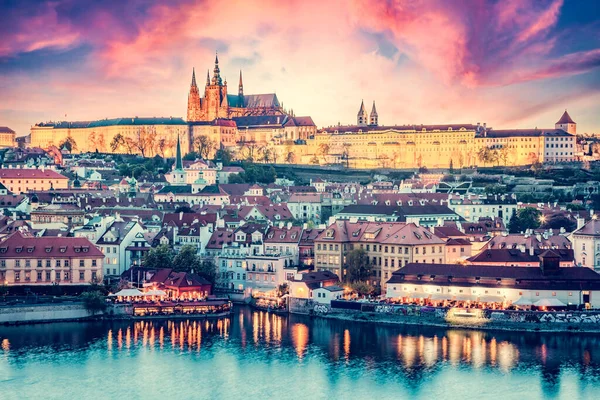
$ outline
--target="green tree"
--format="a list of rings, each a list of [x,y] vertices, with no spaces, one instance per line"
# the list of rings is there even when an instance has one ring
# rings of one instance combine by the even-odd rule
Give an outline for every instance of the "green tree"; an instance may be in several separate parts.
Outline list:
[[[360,249],[355,249],[349,252],[346,257],[346,280],[350,282],[364,281],[370,277],[372,269],[372,266],[369,260],[369,258],[365,250],[358,248]]]
[[[226,149],[220,149],[216,152],[214,161],[217,162],[221,162],[224,166],[228,166],[232,163],[233,156],[232,152]]]
[[[527,207],[519,210],[518,212],[513,214],[510,219],[508,228],[510,233],[518,233],[526,231],[528,229],[536,229],[540,227],[541,223],[540,218],[542,214],[539,210],[531,207]]]
[[[362,281],[357,281],[359,282],[355,282],[350,285],[351,289],[360,296],[369,296],[374,295],[377,293],[377,289],[373,286]]]
[[[89,292],[85,292],[80,296],[84,303],[84,305],[87,311],[94,315],[105,311],[107,306],[104,294],[99,291],[91,291]]]
[[[171,268],[173,263],[173,252],[168,245],[164,244],[159,246],[148,251],[144,257],[143,262],[144,267],[157,269],[162,268]]]
[[[194,270],[195,273],[209,281],[211,284],[215,284],[217,280],[218,276],[217,269],[216,265],[211,261],[204,261],[200,263],[199,262],[199,266],[198,270]]]
[[[183,156],[183,160],[190,161],[194,161],[201,158],[198,152],[192,151]]]
[[[172,261],[172,267],[174,271],[179,272],[191,272],[192,270],[196,271],[199,270],[200,262],[197,256],[197,248],[192,245],[184,245],[181,249],[175,256]]]

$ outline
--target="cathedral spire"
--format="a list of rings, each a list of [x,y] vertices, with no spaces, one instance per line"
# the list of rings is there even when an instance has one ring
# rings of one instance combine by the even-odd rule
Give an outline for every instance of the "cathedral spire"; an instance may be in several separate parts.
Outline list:
[[[360,126],[366,126],[368,121],[368,116],[364,105],[364,101],[362,99],[361,101],[361,105],[359,111],[357,115],[357,125]]]
[[[210,74],[208,69],[207,72],[206,86],[210,86]]]
[[[222,84],[222,80],[220,76],[219,62],[218,59],[218,54],[217,52],[215,59],[215,66],[213,72],[212,84],[221,86]]]
[[[196,82],[195,73],[195,68],[193,68],[192,81],[191,86],[195,87],[196,86],[197,86]]]
[[[378,125],[378,114],[375,105],[375,101],[373,101],[373,104],[372,109],[370,115],[370,121],[369,125],[376,126]]]
[[[180,171],[184,170],[183,169],[182,158],[181,154],[181,150],[180,139],[178,135],[177,142],[176,155],[176,159],[175,170]]]
[[[243,91],[243,83],[242,76],[242,72],[240,69],[239,84],[238,91],[238,95],[239,97],[243,97],[244,96]]]

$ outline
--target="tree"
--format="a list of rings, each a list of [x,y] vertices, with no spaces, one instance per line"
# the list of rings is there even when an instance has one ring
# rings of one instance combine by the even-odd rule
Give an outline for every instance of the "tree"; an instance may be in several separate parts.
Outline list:
[[[122,134],[118,133],[113,138],[109,146],[112,152],[115,152],[118,148],[123,147],[125,143],[125,139]]]
[[[539,210],[531,207],[520,209],[517,213],[512,215],[509,224],[509,233],[518,233],[526,231],[528,229],[537,229],[541,225],[540,218],[542,214]]]
[[[181,249],[175,256],[172,261],[172,267],[174,271],[179,272],[190,272],[193,270],[197,271],[200,266],[200,262],[197,256],[197,248],[192,245],[184,245]]]
[[[193,151],[188,153],[184,156],[183,155],[183,160],[190,161],[194,161],[201,158],[198,152]]]
[[[371,275],[372,267],[371,263],[369,262],[369,258],[365,250],[358,248],[360,249],[355,249],[349,252],[346,257],[346,280],[350,282],[354,282],[361,281],[368,279]]]
[[[156,132],[150,130],[143,126],[135,130],[132,142],[133,148],[137,149],[144,158],[148,152],[152,151],[156,138]]]
[[[215,148],[216,146],[215,142],[211,140],[208,136],[204,135],[200,135],[195,138],[193,143],[195,148],[197,149],[197,152],[202,159],[208,159],[208,158]]]
[[[80,296],[84,303],[86,309],[90,314],[94,315],[105,311],[107,306],[106,304],[105,297],[100,291],[91,291],[89,292],[85,292]]]
[[[212,284],[216,283],[218,276],[217,268],[215,264],[211,261],[204,261],[199,264],[199,267],[197,271],[193,271],[207,280]]]
[[[219,162],[221,162],[223,166],[228,166],[230,165],[233,158],[233,156],[232,152],[226,149],[218,149],[215,155],[215,162],[221,161]]]
[[[59,149],[63,149],[63,148],[70,152],[77,149],[77,146],[75,140],[70,136],[69,136],[63,140],[59,145]]]
[[[376,290],[377,291],[375,287],[362,281],[357,281],[359,282],[352,283],[350,286],[353,291],[360,296],[370,296],[376,294]]]
[[[326,143],[321,143],[318,147],[318,154],[323,158],[323,162],[326,163],[327,163],[327,157],[329,154],[330,150],[330,146]]]
[[[168,245],[164,244],[159,246],[148,251],[144,257],[143,262],[143,266],[149,268],[157,269],[164,268],[171,268],[173,263],[173,252]]]
[[[242,174],[238,173],[236,174],[231,174],[228,179],[228,183],[233,184],[235,184],[246,183],[246,182]]]

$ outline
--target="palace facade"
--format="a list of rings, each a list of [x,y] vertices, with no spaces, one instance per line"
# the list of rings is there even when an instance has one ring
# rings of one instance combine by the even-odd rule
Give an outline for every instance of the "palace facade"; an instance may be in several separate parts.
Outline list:
[[[45,149],[51,146],[61,147],[70,137],[73,153],[96,152],[94,151],[128,154],[141,154],[148,156],[160,155],[166,157],[175,157],[177,138],[180,138],[183,148],[188,149],[190,145],[188,127],[187,123],[181,118],[146,118],[134,117],[132,118],[118,118],[93,121],[55,122],[40,123],[31,127],[31,146]]]
[[[378,126],[378,113],[374,104],[369,116],[362,102],[357,117],[357,124],[346,126],[339,125],[321,129],[303,148],[299,147],[297,153],[300,157],[302,163],[341,163],[354,168],[448,168],[451,164],[455,167],[510,165],[515,166],[551,162],[567,162],[575,160],[576,142],[576,124],[566,111],[552,129],[537,129],[495,130],[479,124]]]

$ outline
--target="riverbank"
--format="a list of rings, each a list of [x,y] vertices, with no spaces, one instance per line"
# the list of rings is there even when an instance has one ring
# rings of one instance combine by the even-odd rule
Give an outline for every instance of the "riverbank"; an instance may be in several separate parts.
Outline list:
[[[422,318],[420,316],[396,315],[383,314],[379,313],[348,312],[344,313],[331,312],[329,313],[314,313],[309,315],[319,318],[366,323],[370,324],[424,326],[448,329],[465,329],[476,330],[538,332],[553,333],[559,332],[580,333],[600,333],[600,323],[591,321],[588,323],[575,322],[569,321],[569,313],[555,313],[557,317],[553,321],[543,322],[531,322],[497,321],[486,319],[482,319],[474,320],[470,318],[455,317],[448,321]]]
[[[540,311],[473,309],[430,307],[425,306],[336,300],[332,301],[330,305],[322,304],[306,299],[291,298],[289,305],[290,313],[301,314],[333,319],[376,324],[425,326],[441,328],[453,328],[483,330],[535,332],[569,332],[596,333],[600,332],[600,311]]]

